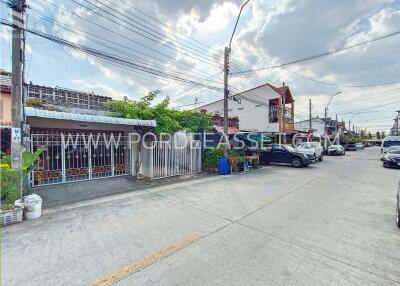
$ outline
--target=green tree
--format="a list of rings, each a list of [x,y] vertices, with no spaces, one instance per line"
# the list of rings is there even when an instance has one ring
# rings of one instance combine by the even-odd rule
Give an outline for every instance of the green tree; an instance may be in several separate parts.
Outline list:
[[[384,139],[386,136],[385,131],[382,131],[381,134],[381,139]]]
[[[169,108],[169,97],[167,97],[155,105],[153,103],[160,91],[152,91],[138,101],[126,100],[115,100],[104,104],[112,109],[112,116],[133,119],[154,120],[157,122],[157,126],[155,130],[156,133],[173,133],[180,130],[185,130],[189,132],[196,132],[202,129],[209,129],[211,126],[211,115],[195,111],[181,111]]]
[[[371,132],[368,132],[368,139],[371,140],[372,138],[372,136]]]
[[[376,139],[380,140],[381,139],[381,135],[379,131],[377,131],[376,134]]]

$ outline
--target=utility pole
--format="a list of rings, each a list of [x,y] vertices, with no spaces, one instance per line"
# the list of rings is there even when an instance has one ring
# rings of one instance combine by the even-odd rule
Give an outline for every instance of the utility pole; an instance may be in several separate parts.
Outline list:
[[[398,110],[397,113],[398,113],[397,116],[397,121],[396,119],[397,124],[396,125],[397,129],[396,131],[397,135],[400,135],[400,123],[399,118],[400,120],[399,116],[400,118],[400,110]]]
[[[282,121],[283,119],[282,125],[283,141],[282,139],[283,144],[286,144],[286,111],[286,89],[283,95],[282,114]],[[285,83],[283,81],[283,87],[285,87]]]
[[[228,84],[229,64],[230,49],[229,47],[225,47],[224,58],[224,119],[223,123],[224,127],[224,137],[225,135],[227,139],[228,137],[228,101],[229,97]],[[228,142],[226,142],[224,150],[224,155],[227,159],[228,155],[228,145],[227,147]]]
[[[23,150],[21,126],[22,128],[22,113],[23,79],[24,49],[23,39],[24,33],[24,14],[26,7],[25,0],[13,0],[10,6],[12,10],[12,21],[13,25],[12,30],[12,87],[11,91],[12,95],[11,119],[12,123],[11,138],[11,165],[13,169],[17,169],[19,173],[22,172],[22,152]],[[23,176],[20,176],[19,186],[20,190],[20,197],[22,201],[23,189]]]
[[[21,169],[22,165],[22,157],[21,152],[23,151],[21,130],[22,124],[22,105],[23,83],[23,71],[24,53],[23,46],[24,12],[26,7],[25,0],[14,0],[10,6],[12,10],[12,21],[13,25],[12,32],[12,109],[11,113],[12,117],[11,151],[11,160],[12,168],[17,169]]]
[[[327,134],[327,107],[325,107],[324,124],[325,122],[324,131],[326,137]]]
[[[238,22],[242,11],[244,7],[250,0],[247,0],[241,7],[230,39],[229,46],[225,47],[224,56],[224,122],[223,120],[224,126],[224,137],[225,135],[227,140],[228,138],[228,102],[229,96],[228,83],[229,67],[229,63],[231,48],[232,40],[237,27]],[[228,158],[229,139],[228,142],[225,143],[224,147],[224,157]]]
[[[311,136],[312,132],[312,102],[310,97],[309,102],[309,133]]]

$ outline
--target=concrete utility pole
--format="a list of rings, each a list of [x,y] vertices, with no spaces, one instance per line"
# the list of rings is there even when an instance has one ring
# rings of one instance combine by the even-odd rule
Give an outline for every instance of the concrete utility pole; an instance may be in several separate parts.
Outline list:
[[[324,132],[326,136],[327,134],[327,107],[325,107],[324,124],[325,122],[324,126],[325,124],[324,128]]]
[[[234,34],[236,30],[239,19],[242,11],[244,7],[250,0],[247,0],[241,7],[230,39],[229,46],[225,47],[224,56],[224,119],[223,123],[224,127],[224,135],[228,140],[228,105],[229,95],[228,84],[229,66],[229,62],[231,49],[231,45]],[[226,142],[224,150],[224,157],[228,158],[228,142]]]
[[[338,92],[337,92],[331,95],[330,99],[326,107],[325,108],[325,126],[324,131],[325,135],[328,133],[327,130],[328,132],[327,127],[327,111],[330,104],[334,96],[343,93],[340,91]]]
[[[228,103],[229,95],[228,84],[229,64],[229,59],[230,49],[229,47],[225,47],[224,58],[224,119],[223,123],[224,127],[224,137],[225,135],[228,139]],[[228,149],[227,142],[226,142],[224,150],[224,156],[228,158]]]
[[[396,125],[397,129],[396,131],[397,135],[400,135],[400,120],[399,122],[400,116],[400,110],[398,110],[397,113],[398,113],[397,116],[397,121],[396,119],[397,124]]]
[[[309,102],[309,134],[312,134],[312,102],[310,97]]]
[[[13,26],[12,31],[12,115],[11,153],[11,160],[12,168],[19,169],[22,167],[22,157],[21,153],[23,149],[22,144],[21,128],[22,124],[22,106],[23,84],[23,71],[24,55],[23,44],[24,14],[26,6],[25,0],[14,0],[11,5]]]
[[[282,125],[283,141],[282,139],[283,144],[286,144],[286,111],[286,90],[283,95],[283,97],[282,102],[283,100],[282,109],[282,121],[283,119]],[[283,81],[283,87],[285,87],[285,83]]]

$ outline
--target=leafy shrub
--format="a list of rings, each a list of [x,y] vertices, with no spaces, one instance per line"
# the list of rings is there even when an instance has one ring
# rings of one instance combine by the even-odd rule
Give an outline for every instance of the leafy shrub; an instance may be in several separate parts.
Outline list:
[[[206,151],[205,156],[203,162],[203,168],[213,168],[217,167],[219,157],[223,156],[224,152],[224,145],[219,145],[215,147],[207,150]]]
[[[0,172],[0,183],[1,193],[2,209],[12,209],[14,201],[20,198],[21,194],[21,179],[24,179],[33,167],[35,162],[38,160],[40,155],[43,151],[39,149],[33,153],[27,152],[22,152],[22,169],[18,170],[11,168],[11,158],[9,154],[1,153]]]

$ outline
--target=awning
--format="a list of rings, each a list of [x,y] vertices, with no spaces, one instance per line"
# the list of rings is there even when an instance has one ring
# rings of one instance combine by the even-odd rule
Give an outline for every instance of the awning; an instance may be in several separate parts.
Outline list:
[[[236,127],[228,127],[228,135],[230,134],[234,134],[240,132],[240,130]],[[225,127],[221,126],[214,125],[213,127],[216,131],[220,133],[224,133],[224,128]]]
[[[256,134],[249,134],[248,138],[251,140],[256,141],[260,143],[262,142],[267,143],[271,143],[272,141],[273,140],[269,137],[263,134],[259,134],[260,133]]]
[[[64,120],[78,121],[85,122],[100,123],[120,125],[141,126],[156,127],[156,120],[151,120],[129,119],[106,116],[102,116],[83,114],[72,113],[52,111],[44,110],[32,107],[25,107],[24,109],[26,117],[34,117],[51,119]]]

